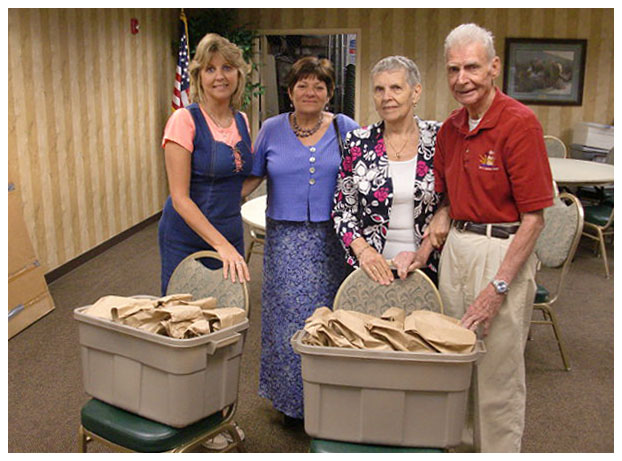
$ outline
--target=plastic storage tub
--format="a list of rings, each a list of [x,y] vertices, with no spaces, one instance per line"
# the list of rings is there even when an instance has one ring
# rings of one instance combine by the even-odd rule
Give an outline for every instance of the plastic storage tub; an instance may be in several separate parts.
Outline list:
[[[306,334],[302,329],[292,337],[291,342],[295,352],[300,354],[304,394],[305,430],[312,437],[359,443],[401,446],[442,448],[459,445],[465,420],[468,394],[474,362],[485,352],[484,343],[479,340],[473,353],[465,354],[448,354],[392,351],[376,351],[304,345],[302,340]]]
[[[225,408],[237,401],[240,363],[245,333],[249,325],[248,319],[241,323],[207,335],[189,339],[176,339],[140,330],[84,314],[85,307],[74,309],[74,317],[79,323],[79,334],[84,386],[89,395],[110,404],[155,421],[174,427],[184,427]]]

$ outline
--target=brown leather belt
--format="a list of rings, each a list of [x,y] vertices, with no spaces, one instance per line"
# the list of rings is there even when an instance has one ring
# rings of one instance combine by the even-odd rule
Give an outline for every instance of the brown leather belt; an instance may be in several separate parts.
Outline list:
[[[482,235],[487,235],[488,226],[490,226],[490,236],[503,239],[508,239],[510,235],[515,234],[520,226],[521,225],[495,225],[480,223],[476,223],[468,221],[454,220],[453,225],[459,232],[471,232]]]

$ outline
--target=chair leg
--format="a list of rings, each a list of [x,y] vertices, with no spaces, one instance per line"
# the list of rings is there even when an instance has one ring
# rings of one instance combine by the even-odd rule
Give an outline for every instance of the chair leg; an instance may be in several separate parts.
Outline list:
[[[558,345],[562,359],[566,371],[570,371],[571,368],[570,365],[561,336],[561,335],[554,310],[549,306],[547,306],[547,313],[550,319],[551,319],[551,323]]]
[[[246,260],[246,264],[248,265],[251,255],[253,247],[255,243],[254,239],[253,241],[252,239],[251,242],[247,251],[245,259]]]
[[[84,429],[82,425],[80,425],[78,433],[78,442],[79,446],[78,446],[80,454],[81,453],[86,453],[87,451],[87,446],[88,438],[86,434],[84,433]]]
[[[604,238],[603,234],[600,228],[597,229],[599,239],[601,255],[605,266],[606,278],[609,279],[610,275],[608,265],[607,255],[606,250]]]

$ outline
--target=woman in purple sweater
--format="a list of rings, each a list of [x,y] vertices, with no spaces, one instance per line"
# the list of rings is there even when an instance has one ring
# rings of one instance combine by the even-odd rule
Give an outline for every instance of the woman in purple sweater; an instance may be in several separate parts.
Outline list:
[[[303,399],[299,357],[292,351],[290,339],[317,307],[332,305],[337,289],[349,271],[344,261],[344,252],[334,232],[331,217],[332,201],[341,158],[337,136],[333,121],[335,116],[342,139],[351,130],[358,128],[358,124],[344,114],[335,115],[323,110],[334,93],[334,74],[331,61],[306,56],[294,64],[288,77],[288,91],[294,110],[271,118],[264,122],[256,140],[253,168],[250,175],[260,178],[267,177],[266,239],[264,254],[264,271],[262,291],[262,343],[259,394],[271,400],[275,409],[282,413],[287,425],[303,418]],[[250,177],[249,182],[259,185],[260,179]]]

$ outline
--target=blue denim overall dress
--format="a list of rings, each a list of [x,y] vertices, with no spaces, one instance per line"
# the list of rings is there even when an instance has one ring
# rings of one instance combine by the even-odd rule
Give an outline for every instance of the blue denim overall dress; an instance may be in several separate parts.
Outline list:
[[[237,172],[233,149],[225,143],[215,141],[198,104],[194,103],[187,107],[193,118],[195,125],[194,149],[191,162],[190,197],[210,222],[237,250],[240,254],[244,256],[243,226],[241,216],[241,190],[243,182],[248,176],[252,167],[251,140],[242,113],[236,112],[234,118],[241,140],[236,146],[242,160],[242,165]],[[187,256],[197,251],[215,250],[189,227],[183,219],[175,210],[170,195],[165,203],[158,231],[161,265],[161,294],[165,295],[169,279],[177,265]]]

